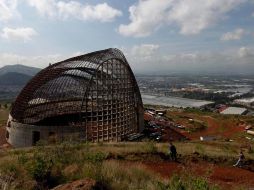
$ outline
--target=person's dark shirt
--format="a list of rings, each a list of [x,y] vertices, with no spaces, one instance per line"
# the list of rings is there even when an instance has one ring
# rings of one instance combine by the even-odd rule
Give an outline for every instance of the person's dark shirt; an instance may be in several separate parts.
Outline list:
[[[240,156],[239,156],[242,161],[244,158],[245,158],[243,153],[240,153]]]
[[[171,145],[170,148],[171,153],[176,154],[176,147],[173,145]]]

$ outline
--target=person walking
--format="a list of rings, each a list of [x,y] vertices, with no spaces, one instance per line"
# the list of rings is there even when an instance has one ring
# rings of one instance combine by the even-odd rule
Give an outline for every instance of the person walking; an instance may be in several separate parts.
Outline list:
[[[170,142],[169,147],[170,152],[170,156],[173,161],[177,161],[177,154],[176,147],[172,144],[174,143]]]
[[[237,164],[232,165],[235,167],[240,166],[238,167],[242,167],[243,166],[243,162],[245,158],[244,153],[243,155],[242,149],[239,154],[239,157],[236,163]]]

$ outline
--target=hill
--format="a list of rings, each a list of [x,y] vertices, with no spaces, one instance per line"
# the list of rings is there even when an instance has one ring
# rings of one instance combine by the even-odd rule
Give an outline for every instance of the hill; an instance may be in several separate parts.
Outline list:
[[[101,143],[76,143],[68,141],[61,144],[57,143],[54,145],[46,146],[42,143],[37,147],[22,149],[7,149],[1,153],[0,164],[0,171],[3,179],[11,179],[7,181],[0,181],[0,186],[10,189],[30,190],[35,189],[42,189],[65,190],[69,189],[78,190],[104,189],[113,190],[149,189],[164,190],[192,189],[199,190],[250,189],[254,186],[253,157],[253,153],[249,153],[244,149],[246,158],[244,167],[240,168],[232,167],[237,158],[238,145],[233,143],[217,142],[212,143],[186,142],[175,143],[179,154],[178,162],[174,162],[169,158],[168,151],[168,144],[163,143],[143,142]]]
[[[26,84],[32,77],[31,75],[22,74],[22,73],[13,72],[9,72],[7,73],[6,73],[2,75],[0,75],[0,85],[22,85],[22,86]]]
[[[58,190],[77,189],[81,190],[86,189],[106,189],[110,190],[127,189],[152,189],[165,190],[188,189],[210,190],[243,189],[251,189],[254,185],[254,160],[253,141],[246,141],[241,137],[228,134],[227,130],[233,130],[238,122],[253,122],[253,118],[245,116],[237,116],[239,117],[221,115],[214,113],[199,112],[189,109],[178,113],[175,109],[167,112],[166,116],[182,125],[189,127],[205,122],[207,123],[206,129],[199,131],[192,130],[190,141],[180,142],[174,142],[178,153],[178,162],[173,162],[170,158],[168,152],[168,143],[158,143],[143,139],[143,142],[94,143],[90,142],[73,142],[68,138],[64,143],[54,138],[50,139],[48,144],[44,141],[39,142],[37,147],[29,148],[12,149],[6,142],[5,139],[6,132],[3,126],[7,121],[9,108],[0,107],[0,118],[5,118],[2,122],[2,128],[0,120],[0,148],[5,151],[0,152],[0,171],[2,179],[11,179],[7,181],[0,180],[0,187],[8,187],[5,189],[18,189],[22,190],[37,189],[51,189]],[[235,139],[232,141],[226,141],[222,139],[211,141],[199,141],[195,136],[195,134],[213,135],[215,131],[221,136],[228,135]],[[240,147],[246,157],[242,168],[233,167],[237,159]],[[233,127],[225,125],[228,121]],[[217,125],[218,120],[223,125]],[[3,101],[2,105],[7,104]]]
[[[18,64],[14,65],[7,65],[1,68],[0,69],[0,76],[11,72],[18,73],[26,75],[33,76],[38,73],[41,69],[39,68],[31,67]]]

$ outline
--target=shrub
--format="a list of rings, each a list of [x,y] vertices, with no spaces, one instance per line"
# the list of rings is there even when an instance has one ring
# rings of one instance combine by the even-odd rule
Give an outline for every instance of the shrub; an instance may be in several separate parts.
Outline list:
[[[99,152],[93,152],[95,153],[90,152],[86,152],[85,154],[84,152],[84,160],[85,160],[95,163],[101,162],[106,159],[107,155],[105,153]]]
[[[173,175],[169,183],[167,190],[219,190],[219,188],[217,186],[209,184],[206,178],[194,176],[185,172],[180,175]]]
[[[0,168],[0,189],[15,189],[21,182],[21,180],[19,178],[19,177],[22,173],[21,169],[17,163],[16,164],[15,160],[5,160],[5,162],[1,163]]]
[[[186,190],[186,188],[181,178],[179,177],[181,176],[175,175],[173,176],[172,177],[170,181],[169,186],[167,189],[170,190]]]
[[[204,179],[199,177],[195,178],[197,179],[193,179],[193,187],[197,190],[205,190],[208,189],[206,190],[210,189],[209,186],[208,182]]]
[[[17,158],[18,159],[18,163],[22,164],[22,165],[26,164],[29,160],[28,156],[23,152],[19,153],[19,154]]]
[[[51,171],[53,164],[52,160],[51,159],[42,154],[38,154],[38,153],[34,155],[32,159],[33,159],[29,164],[27,167],[30,174],[36,181],[40,183],[40,182],[44,182],[48,180],[50,176],[51,172]]]
[[[140,165],[138,164],[130,164],[132,165],[121,164],[121,162],[113,161],[107,161],[103,163],[102,168],[101,176],[102,176],[101,182],[105,183],[103,184],[108,184],[108,188],[114,190],[121,190],[140,189],[146,189],[148,190],[159,189],[157,176],[155,174],[148,171]]]
[[[81,166],[81,170],[80,175],[79,173],[80,178],[84,178],[85,177],[91,178],[99,182],[102,181],[103,181],[102,175],[101,173],[102,169],[102,165],[97,163],[85,163]]]
[[[205,154],[205,150],[203,146],[204,145],[198,144],[195,146],[195,151],[203,155]]]
[[[150,154],[155,153],[158,151],[158,150],[155,143],[151,141],[147,142],[146,143],[144,146],[144,151],[147,153],[152,153]]]

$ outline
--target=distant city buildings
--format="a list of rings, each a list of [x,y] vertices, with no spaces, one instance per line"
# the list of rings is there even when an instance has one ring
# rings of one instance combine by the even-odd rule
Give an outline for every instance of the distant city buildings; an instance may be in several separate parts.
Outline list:
[[[137,76],[137,80],[140,87],[141,92],[143,100],[145,104],[170,106],[182,108],[194,108],[205,109],[216,112],[220,113],[227,109],[231,106],[236,107],[243,107],[248,109],[248,114],[253,115],[254,107],[254,88],[253,84],[254,80],[254,76],[248,76],[248,78],[245,76],[211,76],[185,76],[176,74],[171,76]],[[245,98],[250,97],[252,98]]]
[[[235,103],[245,106],[254,107],[254,97],[250,98],[238,99],[234,100],[234,104]]]

